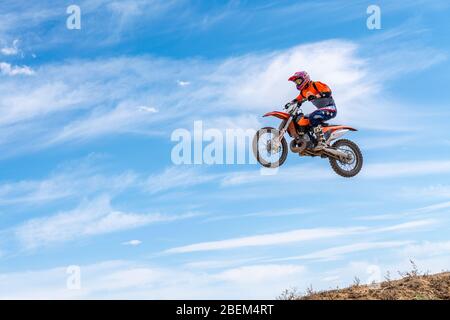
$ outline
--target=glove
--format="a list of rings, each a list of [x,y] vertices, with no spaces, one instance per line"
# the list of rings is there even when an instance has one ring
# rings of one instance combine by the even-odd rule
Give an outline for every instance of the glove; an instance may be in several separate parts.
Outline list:
[[[288,109],[297,101],[295,100],[294,100],[290,102],[285,105],[284,109]]]

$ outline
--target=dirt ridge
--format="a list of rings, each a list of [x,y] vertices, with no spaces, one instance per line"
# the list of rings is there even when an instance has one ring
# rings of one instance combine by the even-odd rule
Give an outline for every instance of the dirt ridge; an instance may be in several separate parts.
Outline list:
[[[447,271],[435,274],[420,274],[414,264],[413,272],[400,273],[401,279],[391,280],[389,276],[385,277],[385,281],[369,285],[361,284],[357,277],[352,285],[346,288],[338,289],[340,288],[323,291],[314,291],[311,287],[307,289],[305,294],[301,295],[295,290],[287,290],[278,298],[285,300],[450,300],[450,272]]]

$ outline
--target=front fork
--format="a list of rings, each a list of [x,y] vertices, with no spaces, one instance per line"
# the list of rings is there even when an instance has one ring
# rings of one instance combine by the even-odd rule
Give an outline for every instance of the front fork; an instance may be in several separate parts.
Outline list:
[[[279,127],[280,135],[278,138],[278,141],[279,143],[286,132],[288,130],[289,126],[293,120],[293,116],[291,115],[288,119],[284,120],[283,121],[280,125]]]
[[[280,133],[278,137],[276,137],[272,140],[272,144],[271,149],[275,151],[278,151],[280,147],[282,138],[284,137],[284,135],[288,129],[293,119],[293,117],[291,116],[287,119],[282,121],[282,122],[279,127],[279,133]]]

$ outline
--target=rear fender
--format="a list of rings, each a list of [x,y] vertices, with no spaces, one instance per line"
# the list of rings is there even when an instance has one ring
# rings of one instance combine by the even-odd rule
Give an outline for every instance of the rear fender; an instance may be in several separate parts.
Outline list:
[[[326,134],[327,132],[330,134],[327,140],[327,143],[329,143],[334,140],[338,139],[350,131],[357,131],[357,130],[351,127],[343,126],[338,126],[334,127],[327,127],[323,129]],[[324,129],[329,129],[327,130]]]
[[[345,129],[351,131],[356,131],[358,130],[352,127],[339,125],[331,125],[329,126],[323,127],[323,131],[324,133],[329,132],[333,132],[338,130]]]

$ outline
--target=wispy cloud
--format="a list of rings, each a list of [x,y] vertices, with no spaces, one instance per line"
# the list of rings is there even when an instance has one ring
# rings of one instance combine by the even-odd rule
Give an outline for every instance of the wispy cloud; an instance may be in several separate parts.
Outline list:
[[[439,221],[435,219],[425,219],[421,220],[416,220],[385,227],[376,228],[373,232],[391,232],[396,231],[394,232],[413,230],[419,229],[423,227],[428,227],[434,225],[438,225]]]
[[[143,298],[152,299],[184,299],[189,298],[200,299],[206,296],[218,299],[233,298],[248,299],[272,299],[287,287],[302,283],[306,270],[303,266],[284,264],[270,264],[250,265],[211,272],[188,270],[175,267],[162,268],[132,261],[106,261],[80,266],[82,274],[81,290],[69,290],[64,287],[67,280],[66,267],[62,266],[49,269],[7,273],[0,274],[0,298],[5,299],[19,298],[24,299],[72,299],[76,298],[95,299]]]
[[[264,211],[247,213],[231,214],[217,214],[204,220],[208,221],[216,221],[233,219],[252,218],[256,218],[281,217],[286,216],[303,215],[317,211],[314,209],[293,208],[289,209],[280,209],[276,212],[272,211]]]
[[[423,207],[415,208],[409,210],[405,210],[401,212],[376,215],[365,216],[361,216],[356,219],[363,220],[370,221],[396,219],[402,218],[410,216],[419,216],[424,215],[424,216],[428,215],[432,213],[439,212],[450,208],[450,201],[445,201],[447,202],[442,202],[436,203],[432,205],[428,205]],[[436,220],[429,219],[422,221],[427,221],[431,222]]]
[[[0,274],[0,298],[5,299],[72,299],[76,298],[93,299],[189,299],[200,299],[207,297],[214,299],[273,299],[287,288],[295,287],[301,290],[313,284],[315,289],[327,289],[332,285],[345,286],[351,284],[356,275],[365,283],[369,276],[368,272],[370,266],[376,265],[380,270],[380,281],[386,271],[391,271],[394,278],[397,270],[406,270],[410,269],[409,260],[420,261],[419,268],[433,272],[439,272],[448,267],[449,259],[448,250],[449,244],[445,242],[430,242],[402,245],[393,241],[391,246],[386,242],[376,248],[395,255],[386,260],[386,253],[375,260],[363,258],[357,260],[345,261],[344,265],[324,264],[321,269],[310,267],[306,264],[273,262],[269,263],[256,263],[249,261],[242,266],[232,267],[225,264],[224,268],[206,270],[202,267],[198,270],[191,268],[187,269],[182,266],[170,266],[160,267],[147,263],[131,261],[105,261],[81,265],[82,279],[80,290],[69,290],[64,287],[67,280],[66,265],[48,269],[32,270],[28,269]],[[353,247],[337,247],[333,254],[351,251],[368,247],[363,244],[358,248],[357,244]],[[399,255],[395,257],[396,249]]]
[[[399,224],[382,227],[372,227],[358,226],[346,228],[328,228],[300,229],[284,232],[251,236],[217,241],[203,242],[169,249],[164,252],[169,254],[220,250],[233,249],[258,246],[268,246],[321,239],[341,237],[355,235],[363,233],[367,234],[372,233],[379,233],[397,231],[402,231],[415,230],[424,227],[430,226],[437,223],[437,220],[428,219],[424,220],[411,221]]]
[[[124,37],[124,32],[131,30],[141,25],[145,21],[147,28],[150,24],[153,28],[153,22],[160,21],[165,14],[176,7],[180,7],[181,2],[173,0],[166,1],[158,0],[81,0],[76,3],[82,9],[82,26],[90,26],[90,32],[86,32],[82,38],[75,45],[80,48],[85,48],[94,43],[101,46],[118,44]],[[63,26],[66,15],[65,10],[68,5],[49,0],[45,0],[37,4],[15,1],[5,1],[0,4],[0,16],[2,23],[0,27],[0,34],[4,38],[10,38],[21,33],[21,39],[28,40],[28,48],[34,51],[42,51],[51,49],[70,42],[70,37],[61,36]],[[45,45],[39,39],[46,38]]]
[[[214,276],[219,280],[237,283],[240,285],[247,285],[258,284],[262,282],[268,283],[282,280],[279,278],[289,278],[292,276],[299,276],[305,273],[305,267],[297,265],[264,264],[266,265],[254,265],[239,267],[227,270]]]
[[[31,149],[47,147],[65,142],[90,140],[100,136],[133,133],[144,133],[159,134],[174,129],[173,114],[180,120],[175,126],[190,126],[193,120],[201,119],[214,125],[220,123],[217,119],[229,119],[224,123],[236,125],[236,118],[247,126],[259,126],[255,115],[282,105],[296,95],[295,89],[285,82],[292,70],[298,69],[300,60],[303,68],[308,69],[314,78],[328,83],[339,98],[339,120],[362,128],[383,129],[401,128],[401,124],[388,122],[393,102],[379,103],[380,89],[377,72],[370,69],[367,61],[359,56],[357,44],[350,41],[332,40],[296,46],[285,50],[245,55],[219,60],[214,63],[200,59],[163,59],[146,56],[71,61],[42,65],[35,72],[34,76],[18,80],[11,77],[4,78],[0,92],[0,128],[9,138],[7,144]],[[4,63],[3,68],[7,74],[32,74],[34,70],[14,67]],[[182,79],[189,79],[189,90],[174,87],[173,74]],[[381,122],[365,111],[369,108],[387,120]],[[138,106],[152,106],[144,110]],[[153,108],[164,112],[154,112]]]
[[[4,75],[13,76],[24,75],[31,76],[29,75],[34,75],[35,73],[30,67],[26,66],[14,66],[8,63],[4,62],[0,62],[0,72]]]
[[[20,51],[18,47],[19,41],[18,39],[15,39],[12,44],[12,46],[7,46],[0,49],[0,52],[4,55],[8,56],[12,56],[17,55]]]
[[[151,113],[155,113],[159,111],[156,108],[147,106],[139,106],[138,108],[139,110]]]
[[[117,58],[100,62],[78,62],[41,66],[33,77],[26,77],[27,80],[10,77],[3,78],[0,93],[0,131],[9,138],[1,141],[5,151],[11,146],[11,152],[47,147],[58,143],[91,139],[99,136],[141,132],[152,129],[150,125],[169,115],[155,112],[164,102],[173,98],[166,98],[165,93],[157,87],[158,77],[144,73],[144,70],[164,67],[156,60],[149,59]],[[155,109],[143,109],[139,106],[150,106]],[[130,69],[135,69],[137,73],[131,76]]]
[[[278,182],[282,181],[285,184],[294,182],[298,184],[298,177],[303,177],[303,179],[318,181],[328,179],[334,179],[337,177],[330,175],[328,170],[309,165],[298,167],[281,167],[275,175],[262,175],[258,170],[250,171],[232,172],[223,177],[221,183],[224,187],[250,184],[254,184],[271,181]]]
[[[418,176],[434,174],[441,174],[450,173],[450,161],[446,160],[429,160],[419,161],[411,161],[403,162],[403,161],[388,163],[373,164],[366,166],[362,173],[362,176],[374,179],[403,177],[408,176]]]
[[[450,185],[440,184],[433,185],[416,187],[411,186],[402,188],[399,192],[400,196],[405,197],[403,198],[410,199],[420,197],[430,199],[442,198],[446,199],[450,198]]]
[[[334,260],[342,258],[348,254],[364,251],[379,249],[385,249],[399,247],[403,247],[411,243],[411,241],[386,241],[384,242],[364,242],[353,244],[329,248],[311,253],[307,254],[277,259],[273,259],[272,261],[280,261],[303,260],[322,260],[320,261]]]
[[[435,256],[444,255],[449,256],[450,252],[450,241],[424,241],[420,243],[415,243],[411,244],[400,250],[399,249],[399,254],[405,257],[413,257],[418,258],[431,257]]]
[[[233,249],[245,247],[261,246],[276,245],[288,243],[306,241],[352,235],[353,234],[362,232],[365,228],[354,227],[352,228],[327,228],[305,229],[301,229],[285,232],[260,235],[230,239],[218,241],[205,242],[179,247],[172,248],[165,251],[167,253],[185,253],[203,251]]]
[[[170,167],[160,174],[151,175],[144,184],[145,188],[151,193],[156,193],[173,189],[177,189],[182,188],[191,187],[213,181],[222,175],[206,174],[200,170],[194,167],[174,166],[175,167]]]
[[[122,245],[129,246],[138,246],[142,244],[142,241],[138,240],[132,240],[124,242],[123,241]]]
[[[371,163],[365,164],[360,175],[360,179],[392,179],[402,177],[409,177],[436,174],[434,175],[450,173],[450,161],[444,160],[424,160],[422,161],[406,161]],[[336,179],[336,176],[330,174],[329,169],[321,168],[310,165],[304,165],[300,167],[296,166],[286,167],[281,167],[276,175],[261,175],[258,170],[250,171],[232,172],[222,177],[221,184],[224,186],[231,186],[253,184],[271,181],[283,181],[284,184],[293,182],[298,184],[298,176],[311,181],[331,180]]]
[[[405,146],[410,145],[412,141],[417,141],[420,137],[411,134],[405,135],[400,135],[398,136],[394,135],[384,136],[380,136],[378,132],[376,137],[371,137],[363,138],[359,140],[360,147],[364,150],[389,149],[387,148],[401,148]]]
[[[189,269],[198,269],[202,270],[209,269],[221,269],[240,266],[251,264],[255,264],[264,259],[263,257],[256,257],[247,258],[245,257],[240,259],[239,258],[231,259],[230,258],[224,259],[226,258],[211,260],[193,260],[183,265]]]
[[[78,207],[73,210],[56,214],[51,216],[32,219],[25,222],[14,229],[14,234],[21,244],[27,249],[32,249],[43,246],[61,243],[85,237],[110,233],[135,228],[142,227],[153,223],[174,221],[181,219],[191,218],[194,214],[174,215],[163,215],[159,213],[136,213],[119,211],[112,208],[108,197],[101,197],[89,202],[83,202]]]
[[[148,118],[151,114],[156,113],[156,109],[151,107],[120,105],[111,110],[104,110],[91,115],[86,118],[79,121],[75,121],[63,127],[60,133],[59,133],[47,143],[50,145],[70,140],[84,140],[110,134],[115,135],[123,133],[130,133],[134,131],[138,132],[142,125],[153,120]]]
[[[191,83],[188,81],[186,81],[178,80],[177,83],[179,86],[184,87],[189,86]]]
[[[92,155],[87,157],[61,166],[47,177],[39,180],[27,180],[4,182],[0,184],[0,206],[18,205],[22,206],[43,204],[63,199],[74,198],[79,198],[107,192],[112,195],[138,184],[138,175],[130,171],[117,174],[106,174],[101,172],[101,168],[96,165],[99,157],[95,155]]]

